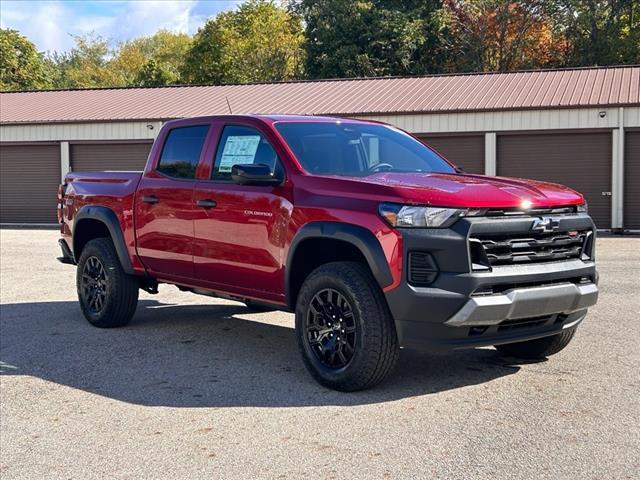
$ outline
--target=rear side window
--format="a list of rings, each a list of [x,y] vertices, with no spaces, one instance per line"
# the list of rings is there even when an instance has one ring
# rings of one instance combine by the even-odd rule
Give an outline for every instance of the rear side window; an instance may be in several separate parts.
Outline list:
[[[226,180],[231,178],[231,173],[233,165],[246,164],[263,164],[268,166],[272,173],[278,171],[282,168],[277,154],[267,139],[257,130],[250,127],[236,126],[226,126],[223,131],[217,149],[212,178],[216,180]]]
[[[184,179],[194,179],[196,170],[202,149],[209,127],[205,125],[193,126],[176,128],[170,131],[165,141],[159,163],[156,170],[170,177]]]

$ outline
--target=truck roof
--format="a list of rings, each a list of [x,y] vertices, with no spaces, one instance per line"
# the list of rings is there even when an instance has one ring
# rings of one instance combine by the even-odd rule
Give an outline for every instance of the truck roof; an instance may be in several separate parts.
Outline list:
[[[178,119],[165,122],[168,124],[183,122],[186,120],[223,120],[249,118],[260,120],[266,123],[272,124],[278,122],[337,122],[354,123],[377,124],[382,123],[376,121],[364,120],[342,117],[316,116],[298,115],[275,114],[230,114],[226,115],[220,115],[204,116]]]

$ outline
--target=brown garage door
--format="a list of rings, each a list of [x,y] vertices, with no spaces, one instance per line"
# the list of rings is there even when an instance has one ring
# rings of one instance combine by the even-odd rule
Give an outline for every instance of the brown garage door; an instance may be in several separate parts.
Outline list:
[[[153,143],[104,143],[100,144],[72,144],[70,147],[71,165],[73,171],[91,171],[114,170],[126,171],[137,170],[143,170],[151,147]]]
[[[625,132],[624,179],[624,227],[631,229],[640,229],[640,131]]]
[[[452,136],[418,135],[419,139],[435,149],[453,163],[470,173],[484,174],[485,169],[484,160],[484,135]]]
[[[60,162],[60,147],[55,143],[45,145],[0,145],[0,223],[34,223],[53,224],[57,223],[56,211],[57,189],[61,181]]]
[[[611,180],[611,157],[612,153],[611,134],[607,132],[593,133],[503,135],[497,138],[497,167],[498,175],[514,177],[528,178],[558,183],[569,186],[583,194],[589,203],[589,211],[598,228],[611,228],[611,222]]]

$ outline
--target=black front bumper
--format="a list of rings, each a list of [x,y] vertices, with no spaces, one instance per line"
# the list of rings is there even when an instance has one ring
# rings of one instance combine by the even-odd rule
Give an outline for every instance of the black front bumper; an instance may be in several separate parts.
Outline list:
[[[597,301],[597,274],[594,261],[594,237],[590,240],[589,250],[584,257],[558,261],[499,266],[483,270],[473,270],[469,238],[479,232],[520,233],[529,231],[533,222],[531,217],[513,218],[462,218],[450,229],[403,229],[403,280],[399,286],[385,294],[390,309],[395,320],[400,343],[404,347],[437,350],[468,348],[520,341],[553,335],[576,325],[584,318],[587,308]],[[414,286],[409,283],[408,275],[409,269],[408,260],[410,252],[428,252],[438,266],[437,278],[427,286]],[[595,236],[595,229],[589,216],[580,214],[556,217],[560,230],[591,230]]]

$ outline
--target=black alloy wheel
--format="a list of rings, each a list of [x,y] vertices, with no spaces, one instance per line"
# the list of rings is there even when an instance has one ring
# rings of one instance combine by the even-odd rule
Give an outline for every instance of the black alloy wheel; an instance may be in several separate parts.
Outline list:
[[[82,273],[82,278],[81,282],[83,299],[88,310],[93,314],[100,314],[105,307],[108,288],[108,282],[105,269],[101,261],[96,256],[92,256],[87,259],[84,265]]]
[[[332,288],[327,288],[318,292],[311,301],[307,312],[305,329],[307,342],[318,360],[326,367],[333,369],[338,369],[346,367],[354,357],[357,339],[357,325],[352,306],[343,294]]]
[[[139,286],[138,278],[133,275],[127,275],[124,271],[111,240],[107,238],[97,238],[89,241],[82,250],[78,262],[76,277],[76,283],[80,306],[84,316],[92,325],[102,328],[120,327],[128,324],[135,312],[138,300]]]
[[[323,386],[341,391],[355,391],[373,387],[385,379],[397,363],[399,348],[394,321],[386,303],[382,290],[366,265],[358,262],[341,261],[323,264],[310,273],[304,281],[297,296],[295,313],[296,335],[303,362],[311,375]]]

